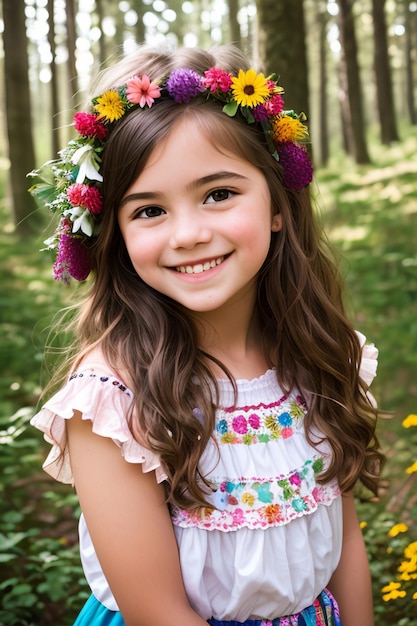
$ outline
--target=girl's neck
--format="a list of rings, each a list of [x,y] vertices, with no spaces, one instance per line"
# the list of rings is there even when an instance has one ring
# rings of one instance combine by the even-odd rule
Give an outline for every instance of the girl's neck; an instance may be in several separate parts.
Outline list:
[[[257,316],[253,311],[245,316],[243,312],[236,311],[236,315],[224,316],[211,315],[204,319],[199,315],[198,322],[198,328],[200,339],[200,347],[207,353],[222,363],[236,379],[252,379],[261,376],[268,369],[269,365],[265,357],[262,339]],[[216,377],[224,378],[224,371],[210,360],[209,365]]]

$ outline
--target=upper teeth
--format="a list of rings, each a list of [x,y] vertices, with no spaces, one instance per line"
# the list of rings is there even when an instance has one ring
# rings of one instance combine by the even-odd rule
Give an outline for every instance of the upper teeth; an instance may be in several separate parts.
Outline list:
[[[210,269],[223,262],[225,256],[222,256],[217,258],[210,261],[205,262],[204,264],[188,265],[177,266],[176,268],[177,272],[193,274],[196,273],[201,273]]]

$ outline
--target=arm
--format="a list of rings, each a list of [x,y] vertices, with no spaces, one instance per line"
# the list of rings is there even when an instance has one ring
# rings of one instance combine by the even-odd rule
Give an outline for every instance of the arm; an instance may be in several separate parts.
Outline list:
[[[371,579],[366,551],[354,504],[353,493],[343,495],[343,541],[341,558],[338,566],[332,577],[328,587],[338,602],[343,626],[374,626]]]
[[[93,434],[90,421],[83,421],[78,413],[67,424],[71,463],[78,495],[88,528],[104,573],[115,597],[127,626],[165,626],[172,622],[172,617],[183,626],[207,626],[206,622],[191,609],[184,591],[176,541],[166,503],[163,486],[157,484],[154,472],[143,473],[140,465],[126,462],[112,440]]]

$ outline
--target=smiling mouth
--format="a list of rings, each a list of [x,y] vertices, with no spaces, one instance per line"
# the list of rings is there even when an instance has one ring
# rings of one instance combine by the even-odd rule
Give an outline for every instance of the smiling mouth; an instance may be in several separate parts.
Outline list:
[[[206,262],[193,265],[186,265],[176,266],[175,269],[177,272],[191,274],[197,274],[202,273],[211,269],[219,265],[225,260],[226,256],[221,256]]]

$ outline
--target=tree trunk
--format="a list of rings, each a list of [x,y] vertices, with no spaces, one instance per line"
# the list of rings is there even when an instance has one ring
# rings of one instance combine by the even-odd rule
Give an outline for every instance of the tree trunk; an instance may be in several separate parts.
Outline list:
[[[353,0],[337,0],[339,8],[339,24],[341,43],[341,62],[346,74],[348,97],[352,131],[353,149],[356,163],[361,164],[370,163],[366,142],[363,109],[362,93],[358,60],[358,52],[353,13],[352,9],[353,5]]]
[[[69,88],[70,89],[69,93],[70,99],[73,104],[74,108],[76,108],[78,104],[76,100],[78,96],[79,89],[76,65],[76,26],[75,19],[76,9],[74,0],[66,0],[66,29],[67,41],[68,57],[67,68]]]
[[[258,25],[259,55],[260,66],[265,73],[269,74],[275,72],[279,77],[280,83],[285,89],[284,97],[286,108],[309,114],[309,95],[307,71],[306,37],[305,33],[304,12],[303,0],[256,0]]]
[[[16,2],[16,0],[3,0],[3,10],[4,30],[3,35],[5,79],[5,94],[7,129],[9,148],[13,219],[18,235],[24,235],[34,232],[39,220],[35,215],[35,203],[27,191],[29,184],[25,175],[35,167],[35,159],[32,132],[27,47],[25,24],[25,7],[24,2]]]
[[[405,49],[406,82],[406,91],[407,105],[410,122],[413,125],[417,124],[417,118],[414,89],[414,63],[413,56],[415,53],[416,48],[413,49],[412,39],[415,34],[415,25],[416,23],[415,14],[410,11],[408,0],[406,0],[405,3],[405,21],[404,19],[406,44]]]
[[[320,160],[322,167],[327,164],[329,156],[328,114],[327,95],[327,16],[327,12],[323,10],[318,12],[319,30],[319,118],[319,136]]]
[[[48,40],[50,48],[51,56],[50,68],[51,72],[50,92],[51,104],[51,122],[52,154],[56,155],[60,149],[59,132],[59,123],[58,84],[57,77],[56,56],[55,33],[55,21],[54,0],[48,0],[47,8],[48,12],[48,24],[49,28],[48,33]]]
[[[388,54],[387,29],[384,8],[385,10],[385,0],[372,0],[372,10],[374,29],[374,69],[376,78],[377,98],[380,126],[381,138],[381,142],[386,145],[390,145],[394,141],[398,141],[398,135],[394,107],[392,79],[391,71]]]
[[[99,40],[99,61],[100,67],[104,67],[107,59],[107,54],[105,36],[103,29],[104,10],[103,5],[103,0],[96,0],[96,10],[98,18],[99,26],[101,33]]]
[[[241,35],[240,26],[238,20],[239,4],[239,0],[228,0],[229,20],[230,38],[230,42],[241,48],[242,43],[241,39]]]

